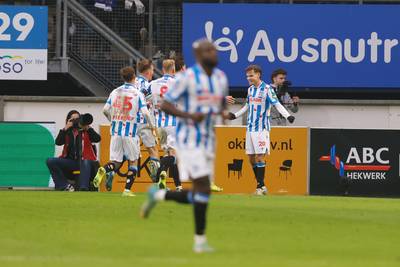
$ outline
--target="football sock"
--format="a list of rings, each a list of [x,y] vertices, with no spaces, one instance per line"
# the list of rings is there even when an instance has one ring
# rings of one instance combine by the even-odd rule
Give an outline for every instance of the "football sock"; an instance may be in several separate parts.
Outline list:
[[[266,185],[264,183],[265,169],[265,164],[264,162],[260,162],[255,164],[256,173],[257,187],[257,188],[261,188]]]
[[[181,183],[179,177],[179,170],[177,164],[175,163],[172,168],[172,178],[173,176],[174,183],[176,187],[181,186]]]
[[[170,200],[178,202],[178,203],[187,204],[193,203],[193,195],[192,191],[184,190],[180,192],[172,191],[167,191],[165,195],[165,200]]]
[[[128,169],[127,182],[126,180],[125,190],[131,190],[132,186],[134,182],[137,171],[137,167],[133,166],[129,166]]]
[[[159,181],[161,172],[163,171],[167,171],[170,167],[172,167],[175,161],[175,157],[171,156],[164,156],[160,161],[160,167],[158,168],[157,175],[157,182]]]
[[[115,171],[115,167],[116,167],[114,163],[110,162],[108,163],[104,166],[104,168],[106,172],[107,173],[111,173],[109,172]]]
[[[194,194],[193,201],[194,210],[195,224],[195,231],[196,235],[203,235],[205,234],[206,222],[206,216],[208,204],[209,199],[210,195],[205,193],[200,193],[198,192]]]

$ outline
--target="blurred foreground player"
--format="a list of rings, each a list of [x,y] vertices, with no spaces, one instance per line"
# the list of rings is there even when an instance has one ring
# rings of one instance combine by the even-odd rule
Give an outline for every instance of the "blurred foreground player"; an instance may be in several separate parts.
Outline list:
[[[225,107],[225,99],[228,89],[228,84],[225,74],[220,70],[216,68],[218,62],[216,49],[213,44],[205,40],[195,41],[193,46],[197,64],[176,76],[176,81],[165,96],[161,109],[165,112],[180,118],[177,127],[176,138],[178,163],[181,181],[192,180],[193,186],[192,191],[184,190],[180,192],[161,190],[154,186],[149,189],[148,200],[142,207],[141,216],[146,218],[156,203],[164,200],[173,201],[184,204],[192,204],[194,209],[195,229],[194,245],[193,249],[195,253],[212,252],[213,250],[208,244],[205,233],[206,225],[206,216],[209,199],[211,193],[210,186],[210,179],[213,175],[214,168],[215,142],[214,126],[218,115],[222,115],[224,119],[228,117]]]
[[[250,163],[252,164],[257,183],[255,194],[258,195],[263,195],[267,194],[267,189],[264,183],[265,169],[265,156],[270,153],[270,141],[269,132],[271,128],[270,125],[270,117],[271,107],[274,106],[284,118],[285,118],[292,124],[295,118],[291,115],[288,112],[279,101],[272,87],[261,80],[262,71],[260,67],[256,65],[251,65],[246,68],[246,76],[250,86],[248,90],[247,100],[245,105],[238,112],[229,114],[231,120],[238,118],[244,114],[248,110],[246,137],[246,154],[248,154]]]
[[[176,55],[174,58],[175,64],[175,70],[177,74],[186,70],[186,66],[184,62],[184,58],[180,55]],[[215,177],[210,177],[210,181],[211,181],[210,185],[211,191],[216,192],[222,192],[223,190],[223,188],[216,185],[214,181],[215,179]],[[226,96],[225,99],[228,105],[229,104],[233,104],[235,103],[235,99],[231,96]]]
[[[125,83],[121,86],[115,89],[110,95],[102,111],[111,123],[110,160],[105,166],[100,167],[93,182],[94,186],[98,188],[102,180],[105,178],[106,174],[117,171],[121,166],[125,155],[129,163],[126,184],[122,196],[134,196],[131,189],[135,179],[137,171],[137,161],[140,155],[140,145],[137,132],[138,128],[137,120],[139,111],[146,117],[151,127],[154,129],[154,125],[150,117],[143,94],[134,86],[135,78],[135,72],[133,68],[129,67],[124,67],[120,72]]]

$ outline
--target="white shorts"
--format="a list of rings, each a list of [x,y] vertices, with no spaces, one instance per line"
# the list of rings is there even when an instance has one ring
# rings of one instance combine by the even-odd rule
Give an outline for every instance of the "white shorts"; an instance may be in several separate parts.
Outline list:
[[[138,133],[138,135],[142,141],[145,147],[154,147],[156,146],[156,142],[155,138],[152,133],[152,131],[147,124],[139,124],[137,135]]]
[[[122,162],[124,155],[129,161],[134,161],[138,159],[140,155],[140,146],[139,139],[136,137],[118,136],[111,136],[110,149],[110,159],[111,161]]]
[[[270,152],[270,142],[269,131],[265,130],[258,132],[251,132],[247,131],[246,134],[246,154],[269,154]]]
[[[176,127],[172,126],[167,126],[169,127],[159,128],[158,129],[158,134],[160,139],[160,143],[161,147],[165,152],[172,149],[175,149],[176,145]]]
[[[211,153],[201,149],[196,148],[194,149],[183,149],[176,149],[180,179],[182,182],[186,182],[192,179],[197,179],[202,177],[207,176],[212,179],[214,172],[214,155]]]

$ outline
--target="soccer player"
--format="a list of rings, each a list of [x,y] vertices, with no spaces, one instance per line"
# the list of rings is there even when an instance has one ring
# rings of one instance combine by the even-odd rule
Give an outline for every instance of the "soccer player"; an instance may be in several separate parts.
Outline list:
[[[148,124],[148,120],[142,115],[138,119],[139,125],[138,130],[138,134],[148,151],[150,159],[149,164],[150,172],[150,176],[155,183],[157,179],[157,172],[160,165],[159,156],[158,151],[156,145],[156,140]],[[138,62],[137,66],[139,74],[135,82],[141,93],[143,93],[146,99],[150,113],[152,113],[151,98],[151,92],[149,89],[149,82],[152,78],[154,73],[154,67],[152,61],[147,59],[144,59]],[[154,117],[151,115],[152,119]]]
[[[228,84],[225,74],[215,67],[218,63],[216,47],[206,39],[194,42],[193,46],[197,64],[176,76],[176,80],[164,98],[161,109],[167,113],[179,117],[176,134],[176,142],[179,170],[181,181],[191,180],[193,184],[193,190],[184,190],[180,192],[161,190],[154,186],[149,189],[148,200],[142,207],[140,216],[147,218],[150,212],[157,202],[164,201],[174,201],[184,204],[192,204],[194,209],[195,226],[194,249],[195,253],[212,252],[213,250],[208,244],[205,233],[207,208],[211,192],[210,187],[210,178],[213,174],[215,149],[215,140],[214,127],[218,115],[222,115],[224,119],[229,117],[225,107],[225,99],[228,89]]]
[[[99,168],[97,173],[93,181],[94,186],[98,188],[102,180],[105,178],[106,174],[116,171],[121,167],[124,157],[128,158],[129,164],[126,184],[122,196],[134,196],[131,189],[135,179],[137,171],[137,161],[140,155],[140,144],[137,134],[138,124],[137,122],[139,110],[145,116],[154,131],[155,127],[150,117],[143,94],[134,86],[135,78],[135,70],[131,67],[126,67],[121,69],[120,73],[125,83],[121,86],[113,90],[108,99],[102,111],[111,123],[110,161],[104,166]]]
[[[238,118],[244,114],[248,109],[246,139],[246,154],[248,154],[251,165],[252,164],[257,183],[255,194],[258,195],[263,195],[267,194],[267,189],[264,182],[265,170],[265,156],[270,153],[270,137],[269,139],[270,123],[269,119],[272,105],[279,111],[279,113],[292,124],[295,118],[291,115],[288,112],[279,101],[272,87],[261,80],[262,71],[260,67],[256,65],[251,65],[246,68],[246,76],[250,86],[248,89],[247,102],[238,112],[229,114],[231,120]]]
[[[182,72],[186,70],[186,65],[185,65],[183,56],[179,55],[174,56],[175,66],[176,73]],[[211,191],[216,192],[222,192],[223,190],[223,188],[216,185],[214,181],[214,177],[211,177],[210,179],[211,183],[210,185]],[[226,96],[225,101],[226,99],[227,104],[234,104],[235,102],[234,98],[230,96]]]
[[[160,167],[156,176],[159,178],[159,187],[162,189],[166,189],[167,170],[169,169],[172,174],[177,192],[183,190],[179,178],[179,174],[176,157],[175,148],[175,136],[177,121],[176,117],[166,113],[160,109],[162,101],[174,80],[175,70],[175,62],[171,59],[167,59],[163,61],[163,75],[162,77],[151,82],[149,87],[152,97],[152,102],[154,109],[155,124],[157,128],[159,139],[160,137],[160,144],[165,153],[164,157],[160,160]]]

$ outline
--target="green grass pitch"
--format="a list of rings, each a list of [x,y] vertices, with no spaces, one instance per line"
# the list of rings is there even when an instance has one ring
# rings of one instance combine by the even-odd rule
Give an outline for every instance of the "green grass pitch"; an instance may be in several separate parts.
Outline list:
[[[105,193],[89,193],[0,191],[0,266],[50,266],[54,267],[71,266],[114,266],[155,266],[159,267],[178,266],[272,266],[314,267],[329,266],[335,267],[400,266],[400,199],[271,196],[259,197],[243,195],[222,196],[213,195],[209,210],[208,233],[209,242],[218,250],[214,254],[200,255],[192,254],[193,223],[191,206],[184,206],[173,203],[160,203],[147,221],[138,218],[139,208],[146,196],[141,194],[134,198],[122,198],[119,194]]]

